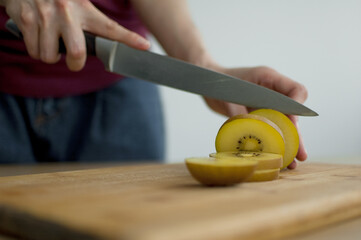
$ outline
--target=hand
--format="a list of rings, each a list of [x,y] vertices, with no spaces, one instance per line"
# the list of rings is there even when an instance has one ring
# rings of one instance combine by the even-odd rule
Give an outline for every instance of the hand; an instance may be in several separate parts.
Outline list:
[[[217,66],[212,68],[219,72],[221,72],[263,86],[281,93],[303,104],[307,98],[307,91],[305,87],[299,83],[298,83],[270,68],[266,67],[240,68],[224,68]],[[244,106],[208,98],[204,98],[210,108],[219,113],[230,117],[242,113],[246,113],[252,110]],[[296,157],[298,160],[303,161],[307,159],[307,155],[301,135],[299,132],[300,138],[299,150]],[[298,119],[297,116],[289,116],[289,117],[296,127],[299,133]],[[297,164],[294,160],[287,168],[293,169],[296,168]]]
[[[102,13],[88,0],[0,0],[0,5],[5,6],[7,14],[12,18],[22,32],[27,50],[30,56],[35,59],[39,59],[44,62],[49,63],[56,63],[60,58],[58,42],[60,37],[62,37],[67,50],[66,61],[69,70],[78,71],[82,69],[85,63],[86,57],[86,48],[83,30],[114,40],[122,42],[130,46],[138,49],[145,50],[149,48],[149,42],[139,35],[126,29],[107,17]]]

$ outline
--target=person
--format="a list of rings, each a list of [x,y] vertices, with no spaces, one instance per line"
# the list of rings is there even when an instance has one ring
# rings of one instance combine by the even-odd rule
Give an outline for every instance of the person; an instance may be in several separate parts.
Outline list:
[[[92,56],[87,56],[83,31],[121,42],[131,47],[142,50],[149,50],[150,44],[146,37],[147,31],[154,35],[168,55],[197,65],[246,80],[272,89],[288,96],[301,103],[307,99],[307,90],[303,85],[287,77],[268,67],[232,68],[222,67],[214,61],[206,49],[199,32],[192,20],[185,0],[107,0],[0,0],[0,93],[0,154],[1,162],[23,163],[28,162],[57,161],[141,160],[155,160],[164,158],[164,136],[163,115],[157,87],[147,82],[107,73],[99,60]],[[208,98],[204,98],[209,107],[215,111],[226,116],[231,116],[248,111],[247,107]],[[13,19],[23,34],[23,41],[15,38],[3,26],[9,17]],[[303,161],[308,157],[302,140],[296,159]],[[58,51],[58,37],[62,37],[66,47],[66,56],[61,56]],[[290,116],[291,120],[297,125],[297,117]],[[288,168],[296,168],[295,160]]]

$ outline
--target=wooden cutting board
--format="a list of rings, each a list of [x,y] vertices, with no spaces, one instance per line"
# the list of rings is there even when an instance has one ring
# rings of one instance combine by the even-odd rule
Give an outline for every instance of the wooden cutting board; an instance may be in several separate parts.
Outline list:
[[[108,168],[4,177],[0,177],[0,231],[31,239],[124,239],[128,240],[233,239],[273,239],[292,235],[356,217],[361,215],[361,165],[344,165],[310,164],[302,164],[295,170],[282,172],[279,180],[260,183],[245,183],[231,187],[203,187],[193,180],[183,164],[125,166]]]

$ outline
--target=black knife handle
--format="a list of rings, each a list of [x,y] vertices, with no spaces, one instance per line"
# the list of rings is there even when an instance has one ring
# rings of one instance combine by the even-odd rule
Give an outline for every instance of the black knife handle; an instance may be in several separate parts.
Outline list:
[[[95,37],[94,35],[87,32],[84,32],[84,36],[86,41],[86,46],[87,54],[95,56],[96,55],[95,42]],[[6,28],[14,35],[20,39],[23,39],[23,36],[20,30],[16,24],[12,19],[9,19],[6,23]],[[59,53],[66,53],[66,48],[62,38],[60,38],[59,41]]]

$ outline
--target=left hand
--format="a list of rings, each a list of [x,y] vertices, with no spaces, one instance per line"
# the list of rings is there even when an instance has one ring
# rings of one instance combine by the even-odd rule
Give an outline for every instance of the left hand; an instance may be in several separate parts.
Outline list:
[[[289,97],[300,103],[304,103],[308,96],[306,88],[301,84],[285,76],[270,68],[261,66],[262,67],[238,68],[223,68],[218,66],[213,68],[215,70],[250,82],[272,89]],[[208,98],[204,98],[210,108],[219,113],[228,117],[243,113],[247,113],[252,110],[244,106],[236,104]],[[307,153],[301,136],[299,132],[300,140],[299,149],[296,157],[299,161],[303,161],[307,159]],[[289,117],[296,127],[299,133],[298,119],[297,116],[289,116]],[[287,167],[291,169],[296,168],[297,164],[295,160]]]
[[[49,64],[54,64],[60,60],[59,47],[59,37],[62,37],[66,48],[66,63],[69,69],[73,71],[79,71],[84,67],[86,60],[86,46],[83,31],[87,31],[100,36],[113,40],[119,41],[131,47],[142,50],[148,49],[150,42],[138,34],[127,29],[120,25],[97,9],[90,0],[0,0],[0,6],[4,6],[9,17],[13,19],[23,34],[25,46],[29,54],[33,59],[37,59]]]

